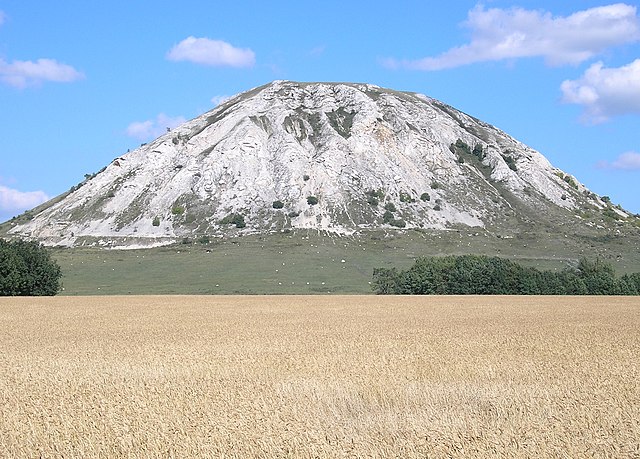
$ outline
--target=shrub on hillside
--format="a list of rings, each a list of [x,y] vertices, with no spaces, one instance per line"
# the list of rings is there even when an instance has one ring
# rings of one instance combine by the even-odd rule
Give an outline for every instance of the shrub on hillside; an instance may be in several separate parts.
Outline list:
[[[246,227],[246,223],[243,215],[235,213],[231,213],[224,217],[224,218],[219,222],[224,225],[228,225],[233,224],[237,228],[242,228]]]

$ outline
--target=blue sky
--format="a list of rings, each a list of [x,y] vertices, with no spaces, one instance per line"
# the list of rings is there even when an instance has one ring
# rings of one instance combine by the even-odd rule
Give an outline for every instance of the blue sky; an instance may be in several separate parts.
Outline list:
[[[634,212],[640,212],[640,12],[637,4],[594,1],[466,1],[446,2],[414,1],[378,2],[341,1],[219,2],[199,0],[89,2],[85,0],[46,2],[31,0],[0,0],[0,222],[64,191],[120,155],[163,132],[168,127],[197,116],[229,96],[273,80],[366,82],[395,89],[424,93],[494,125],[544,154],[554,165],[575,176],[595,192]]]

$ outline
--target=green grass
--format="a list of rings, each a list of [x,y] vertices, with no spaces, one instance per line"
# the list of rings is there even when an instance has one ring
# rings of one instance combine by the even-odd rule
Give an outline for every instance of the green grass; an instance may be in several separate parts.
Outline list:
[[[568,242],[562,235],[550,235],[545,241],[499,238],[471,228],[461,231],[439,232],[417,231],[369,233],[359,237],[341,237],[302,231],[261,236],[245,236],[222,240],[213,239],[209,244],[191,243],[151,249],[127,250],[107,250],[95,248],[55,249],[53,254],[63,270],[64,295],[159,294],[343,294],[371,293],[370,283],[374,267],[395,267],[402,269],[409,267],[418,256],[426,256],[470,253],[503,256],[540,269],[561,269],[583,256],[594,257],[599,256],[612,263],[620,273],[640,271],[640,251],[631,249],[629,240]]]

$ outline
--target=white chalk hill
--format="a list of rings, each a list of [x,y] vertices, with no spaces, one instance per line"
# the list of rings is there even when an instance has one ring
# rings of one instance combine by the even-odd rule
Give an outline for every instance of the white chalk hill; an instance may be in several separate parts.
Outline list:
[[[547,214],[574,216],[584,206],[602,208],[607,205],[576,180],[551,165],[545,157],[496,128],[424,95],[390,90],[367,84],[335,83],[304,83],[277,81],[233,97],[211,111],[112,161],[107,167],[68,192],[11,223],[10,234],[37,239],[49,245],[155,246],[201,236],[232,236],[244,233],[268,233],[294,228],[308,228],[344,234],[360,233],[373,229],[427,228],[436,229],[479,227],[489,230],[518,231],[519,226]]]

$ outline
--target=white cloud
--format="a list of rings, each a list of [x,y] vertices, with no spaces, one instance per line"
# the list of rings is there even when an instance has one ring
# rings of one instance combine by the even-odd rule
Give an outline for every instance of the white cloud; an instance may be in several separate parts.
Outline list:
[[[211,98],[211,101],[215,107],[216,106],[219,105],[225,102],[231,98],[231,96],[225,95],[216,95]]]
[[[630,64],[616,68],[605,68],[602,61],[591,65],[579,80],[567,80],[562,83],[561,88],[563,94],[562,101],[566,103],[576,104],[585,106],[582,118],[585,122],[594,123],[601,123],[613,116],[635,113],[640,115],[640,59],[637,59]]]
[[[31,61],[15,61],[8,63],[0,58],[0,80],[9,85],[18,88],[24,88],[28,86],[38,85],[45,81],[62,82],[72,82],[84,78],[83,74],[75,69],[71,66],[60,63],[52,59],[39,59],[35,62]]]
[[[24,192],[1,185],[0,186],[0,212],[16,213],[33,208],[50,199],[44,191],[38,191]]]
[[[640,170],[640,153],[631,151],[623,153],[617,158],[612,162],[602,161],[597,164],[597,167],[603,169],[611,169],[632,171],[633,170]]]
[[[6,17],[5,13],[1,10],[0,11],[0,24],[1,26],[4,22],[6,18]]]
[[[188,61],[203,65],[214,66],[245,67],[250,67],[254,65],[255,61],[255,53],[250,49],[243,49],[237,48],[226,42],[218,40],[213,40],[206,38],[197,38],[190,36],[173,47],[167,54],[168,59],[174,61]]]
[[[471,30],[471,42],[462,46],[453,48],[438,56],[414,60],[399,61],[395,59],[384,60],[383,65],[393,68],[401,67],[431,71],[457,67],[474,63],[488,61],[497,61],[528,57],[543,57],[549,65],[577,64],[600,54],[610,47],[640,40],[640,21],[637,15],[635,6],[619,3],[585,10],[564,17],[554,17],[548,12],[518,8],[504,9],[494,8],[486,10],[480,4],[468,13],[468,20],[462,25]]]
[[[147,140],[154,139],[166,132],[167,128],[173,128],[182,124],[186,121],[184,117],[180,116],[176,117],[170,117],[161,112],[155,120],[137,121],[130,124],[125,131],[127,135],[142,141]]]

